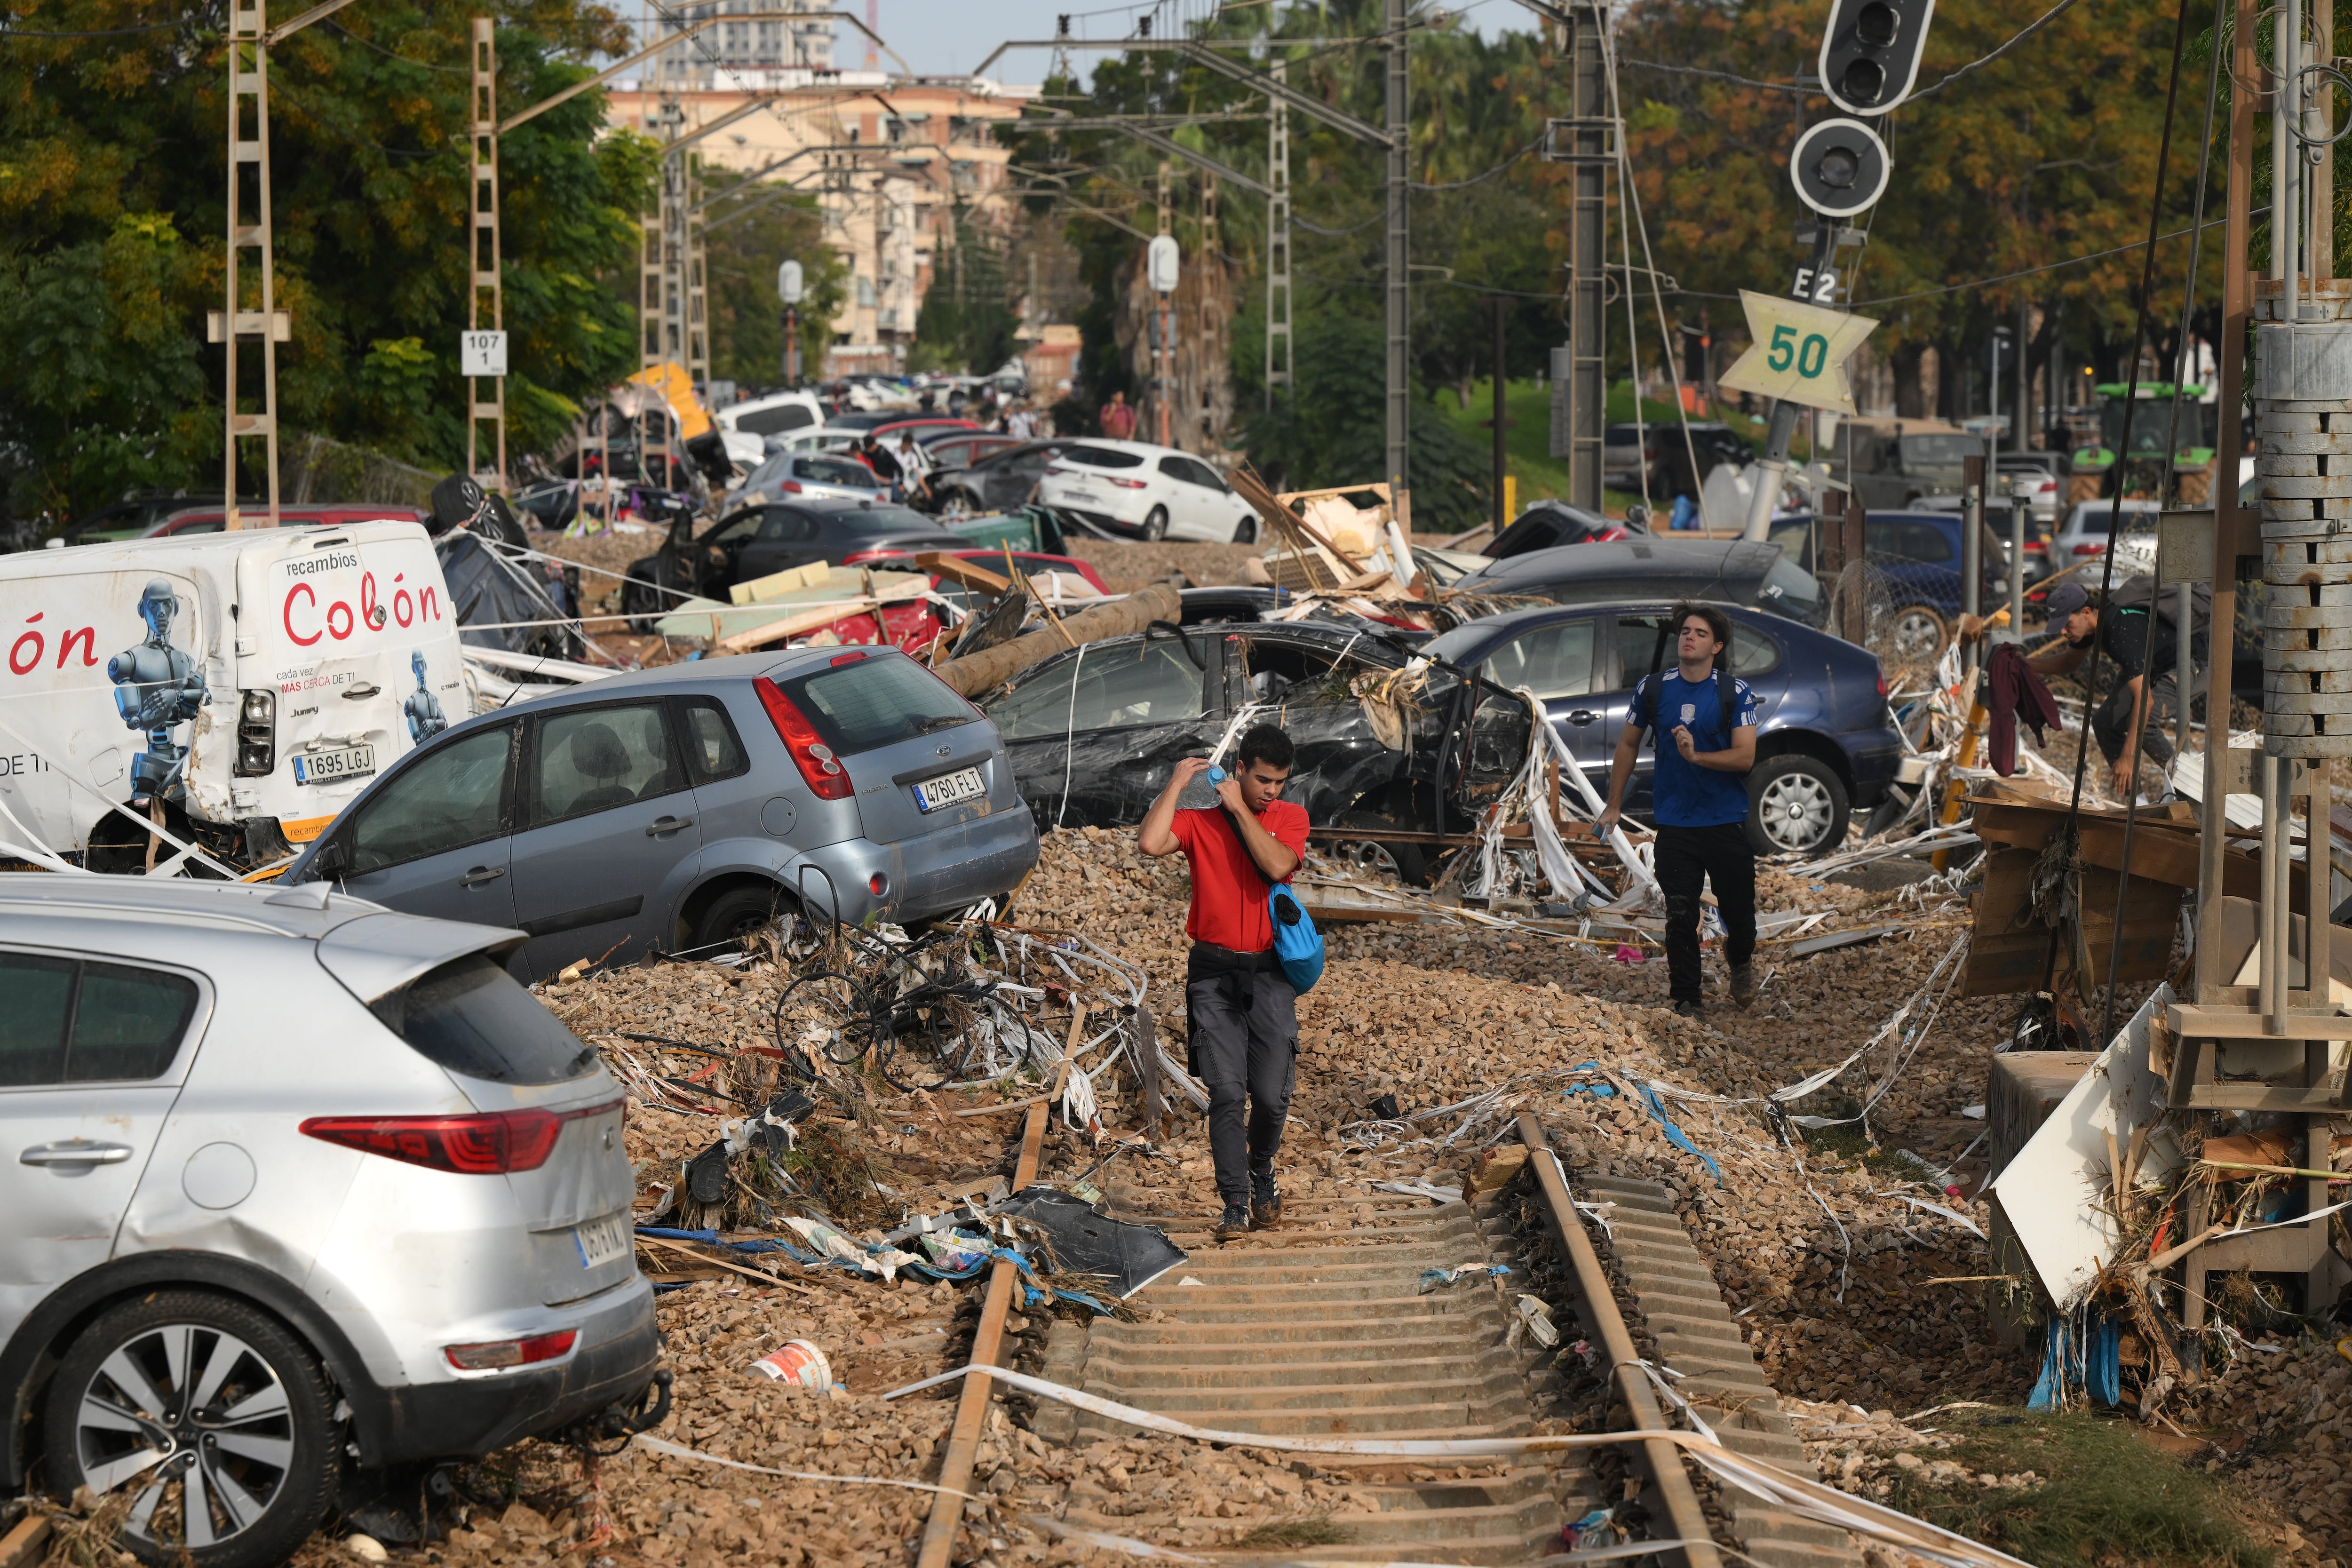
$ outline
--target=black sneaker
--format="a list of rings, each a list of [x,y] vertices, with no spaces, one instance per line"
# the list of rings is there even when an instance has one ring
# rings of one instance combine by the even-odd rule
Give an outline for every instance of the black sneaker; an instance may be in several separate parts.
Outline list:
[[[1755,991],[1752,965],[1744,964],[1731,967],[1729,973],[1729,996],[1734,1006],[1745,1011],[1753,1001]]]
[[[1249,1233],[1252,1215],[1248,1206],[1241,1204],[1228,1205],[1212,1234],[1216,1242],[1223,1243],[1242,1237]]]
[[[1269,1230],[1278,1226],[1282,1216],[1282,1200],[1278,1192],[1263,1197],[1253,1197],[1249,1210],[1250,1227],[1254,1230]]]
[[[1672,1009],[1677,1016],[1695,1020],[1704,1017],[1702,1005],[1695,1001],[1679,1000],[1672,1003]]]

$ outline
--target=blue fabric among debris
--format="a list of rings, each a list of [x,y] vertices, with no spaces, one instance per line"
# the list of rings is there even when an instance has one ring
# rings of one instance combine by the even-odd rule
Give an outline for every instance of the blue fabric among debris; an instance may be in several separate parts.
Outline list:
[[[1665,1110],[1661,1098],[1653,1087],[1643,1083],[1639,1089],[1639,1096],[1644,1109],[1661,1127],[1670,1143],[1701,1161],[1720,1185],[1724,1184],[1723,1173],[1718,1163],[1696,1146]],[[1615,1098],[1617,1090],[1612,1084],[1602,1082],[1574,1084],[1563,1093],[1571,1096],[1583,1092],[1601,1099]],[[1580,1072],[1601,1070],[1597,1062],[1589,1062],[1570,1070]]]
[[[2089,1321],[2078,1317],[2053,1318],[2045,1328],[2043,1366],[2029,1398],[2029,1408],[2041,1412],[2063,1409],[2071,1390],[2079,1388],[2102,1405],[2114,1408],[2120,1401],[2120,1330],[2116,1321],[2103,1317]]]

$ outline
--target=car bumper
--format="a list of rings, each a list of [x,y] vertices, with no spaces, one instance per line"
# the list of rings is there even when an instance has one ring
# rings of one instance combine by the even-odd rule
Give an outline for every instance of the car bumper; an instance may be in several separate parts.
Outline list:
[[[480,1456],[517,1441],[570,1426],[615,1403],[634,1401],[653,1380],[662,1352],[650,1285],[641,1275],[579,1323],[582,1343],[570,1357],[551,1366],[371,1391],[347,1390],[359,1419],[364,1461],[371,1465]]]
[[[809,851],[801,863],[812,868],[803,880],[814,899],[821,884],[835,890],[844,921],[861,922],[869,915],[904,923],[964,909],[985,899],[1000,897],[1018,884],[1038,860],[1039,848],[1034,818],[1018,801],[961,826],[887,844],[863,838],[848,839]],[[881,891],[874,891],[874,878],[882,878]]]

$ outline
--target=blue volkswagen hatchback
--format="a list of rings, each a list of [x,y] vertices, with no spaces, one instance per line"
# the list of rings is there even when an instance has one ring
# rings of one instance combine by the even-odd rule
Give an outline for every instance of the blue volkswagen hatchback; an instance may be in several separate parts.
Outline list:
[[[1724,604],[1734,623],[1732,668],[1749,686],[1759,704],[1758,762],[1748,776],[1751,813],[1747,830],[1759,853],[1823,853],[1843,841],[1852,807],[1874,805],[1895,776],[1905,744],[1887,710],[1885,680],[1876,658],[1861,647],[1770,613]],[[1599,795],[1606,795],[1612,758],[1630,712],[1633,689],[1644,675],[1675,660],[1666,601],[1633,600],[1603,604],[1536,607],[1482,618],[1432,639],[1423,648],[1508,688],[1528,687],[1544,702],[1548,715]],[[1645,816],[1649,811],[1652,752],[1645,746],[1628,790],[1627,811]]]

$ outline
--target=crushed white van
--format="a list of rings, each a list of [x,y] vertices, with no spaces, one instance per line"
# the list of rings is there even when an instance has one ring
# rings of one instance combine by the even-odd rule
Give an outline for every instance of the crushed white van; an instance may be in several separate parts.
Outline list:
[[[187,535],[0,556],[0,859],[126,871],[198,859],[213,875],[267,867],[314,837],[369,779],[420,742],[474,711],[451,599],[431,542],[417,522],[388,520],[341,525]]]

